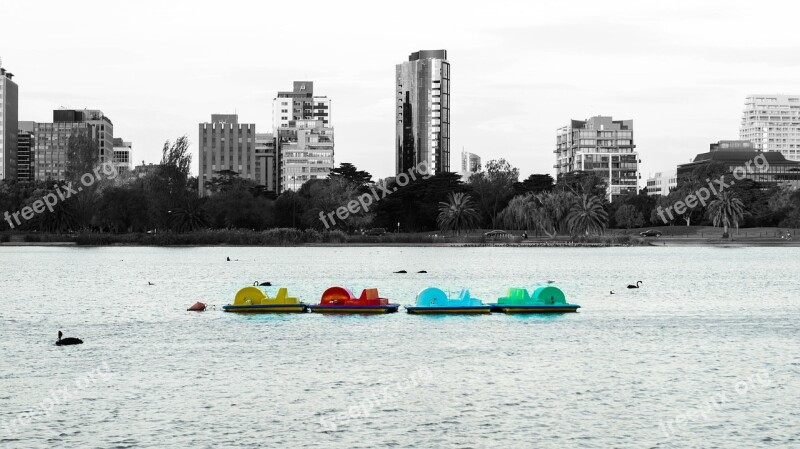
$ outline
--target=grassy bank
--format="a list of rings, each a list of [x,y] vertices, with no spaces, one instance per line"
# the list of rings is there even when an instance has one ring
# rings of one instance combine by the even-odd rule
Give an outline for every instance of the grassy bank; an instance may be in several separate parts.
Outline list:
[[[475,232],[465,235],[441,235],[437,233],[389,233],[382,236],[373,236],[357,234],[349,235],[341,231],[321,232],[310,230],[303,231],[289,228],[278,228],[265,231],[235,230],[206,230],[183,233],[166,232],[157,234],[135,233],[117,234],[101,233],[53,234],[0,234],[0,242],[11,242],[8,244],[64,243],[86,246],[128,245],[139,246],[213,246],[217,245],[262,246],[291,246],[320,244],[341,245],[447,245],[482,246],[541,246],[545,247],[560,246],[626,246],[642,244],[642,240],[625,234],[611,233],[601,236],[571,238],[566,236],[555,239],[535,238],[523,239],[518,235],[511,235],[500,238],[488,238],[481,232]]]

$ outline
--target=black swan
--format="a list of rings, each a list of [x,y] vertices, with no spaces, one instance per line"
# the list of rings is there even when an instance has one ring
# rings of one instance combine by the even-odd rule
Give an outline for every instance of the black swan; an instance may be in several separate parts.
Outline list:
[[[637,281],[636,285],[628,285],[627,288],[630,289],[640,288],[639,285],[643,281]]]
[[[428,272],[424,270],[420,270],[422,271],[419,271],[416,273],[421,274],[425,274]]]
[[[70,345],[74,345],[83,344],[83,341],[81,339],[77,338],[70,337],[66,338],[62,338],[63,334],[60,330],[58,333],[58,339],[56,343],[57,346]]]
[[[400,270],[393,273],[397,274],[405,274],[408,272],[405,270]]]
[[[612,291],[610,291],[610,293],[611,295],[616,294]]]
[[[254,282],[254,286],[272,286],[271,282],[264,282],[258,283],[260,282],[256,281]]]

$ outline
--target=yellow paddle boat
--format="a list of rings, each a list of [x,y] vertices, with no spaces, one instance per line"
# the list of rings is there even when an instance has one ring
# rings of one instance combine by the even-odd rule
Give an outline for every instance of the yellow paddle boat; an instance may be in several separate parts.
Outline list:
[[[287,288],[283,287],[278,290],[277,296],[271,298],[256,286],[249,286],[241,289],[236,293],[233,304],[223,306],[224,312],[251,313],[302,313],[307,311],[307,305],[301,302],[295,297],[289,297]]]

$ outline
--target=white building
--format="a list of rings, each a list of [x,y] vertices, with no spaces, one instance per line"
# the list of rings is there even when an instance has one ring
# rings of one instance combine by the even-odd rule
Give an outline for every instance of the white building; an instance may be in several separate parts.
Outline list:
[[[305,182],[314,179],[325,179],[334,167],[334,141],[333,128],[324,127],[320,120],[311,119],[293,121],[292,126],[287,128],[280,128],[276,144],[280,146],[280,192],[287,190],[297,191]]]
[[[474,153],[468,152],[462,150],[461,157],[461,171],[458,173],[462,176],[462,181],[467,182],[472,175],[481,171],[482,170],[481,157]]]
[[[326,178],[334,166],[334,133],[331,110],[331,99],[314,94],[313,81],[293,81],[293,91],[278,92],[277,97],[273,99],[273,134],[275,138],[274,146],[279,192],[286,190],[297,190],[308,180]]]
[[[126,142],[119,138],[113,138],[113,164],[119,174],[127,173],[132,170],[132,142]]]
[[[571,120],[570,124],[557,130],[556,165],[558,178],[566,174],[577,171],[593,172],[607,182],[608,201],[612,201],[614,197],[638,192],[639,168],[639,159],[634,142],[633,120],[614,120],[608,116],[597,116],[584,120]]]
[[[677,169],[666,172],[658,172],[653,176],[647,179],[646,189],[649,196],[657,196],[655,195],[667,196],[673,189],[677,188]]]
[[[800,161],[800,95],[749,95],[746,99],[745,107],[742,118],[740,132],[740,139],[751,141],[755,149],[765,151],[777,151],[782,153],[786,159]]]

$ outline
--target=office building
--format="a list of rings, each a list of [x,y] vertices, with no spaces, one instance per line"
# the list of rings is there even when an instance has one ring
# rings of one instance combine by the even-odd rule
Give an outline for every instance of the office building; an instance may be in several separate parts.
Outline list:
[[[653,176],[648,178],[646,185],[647,194],[650,196],[666,196],[677,187],[677,170],[673,170],[666,172],[658,172]]]
[[[0,180],[15,180],[17,176],[18,98],[18,85],[13,81],[13,74],[5,70],[2,66],[2,62],[0,59]]]
[[[280,191],[291,190],[296,191],[308,180],[326,178],[334,166],[334,129],[324,126],[321,120],[313,119],[292,121],[289,127],[278,129],[276,144],[280,151],[279,163]]]
[[[800,182],[800,162],[789,160],[779,151],[769,151],[763,152],[750,146],[757,146],[749,141],[721,141],[710,145],[710,151],[698,154],[691,163],[682,164],[677,167],[677,179],[679,184],[691,181],[692,172],[699,167],[713,163],[722,165],[727,173],[736,174],[745,179],[749,179],[767,186],[794,184]]]
[[[274,176],[278,193],[287,190],[298,190],[303,183],[312,179],[325,179],[334,165],[334,132],[332,119],[331,100],[325,96],[315,95],[312,81],[294,81],[292,91],[279,91],[273,102],[274,170],[269,167],[271,158],[266,158],[266,177]],[[269,147],[263,146],[265,154],[269,154]]]
[[[21,182],[30,182],[35,180],[34,151],[34,129],[35,123],[31,121],[20,121],[18,124],[17,164],[17,180]]]
[[[476,173],[481,172],[482,168],[480,156],[470,152],[462,151],[461,156],[461,169],[459,173],[461,176],[463,181],[467,182],[472,175]]]
[[[561,128],[557,132],[556,164],[557,174],[559,178],[565,174],[577,171],[593,172],[607,182],[607,192],[609,202],[615,197],[638,193],[639,167],[639,159],[635,147],[632,120],[614,120],[609,116],[595,116],[583,121],[571,120],[570,124]]]
[[[395,87],[396,147],[395,164],[397,173],[406,172],[425,162],[434,174],[450,171],[450,68],[446,50],[421,50],[410,55],[408,61],[396,65],[396,80]]]
[[[53,123],[85,123],[89,124],[90,137],[97,142],[99,152],[98,155],[98,163],[113,162],[113,123],[102,111],[86,109],[81,110],[65,109],[53,110]]]
[[[782,153],[786,159],[800,161],[800,95],[747,95],[740,130],[740,139],[752,142],[755,150],[766,151],[777,151]]]
[[[205,183],[213,178],[218,172],[228,170],[236,173],[243,179],[249,179],[257,182],[256,159],[256,124],[239,124],[237,114],[212,114],[210,122],[199,123],[199,156],[198,189],[201,196],[208,193],[205,187]]]
[[[121,138],[113,138],[113,165],[116,169],[118,174],[123,174],[132,170],[132,143],[123,141]]]
[[[313,81],[293,81],[293,91],[281,91],[273,101],[273,131],[278,129],[291,127],[291,122],[301,120],[319,120],[325,128],[332,128],[331,100],[324,96],[315,95]]]

